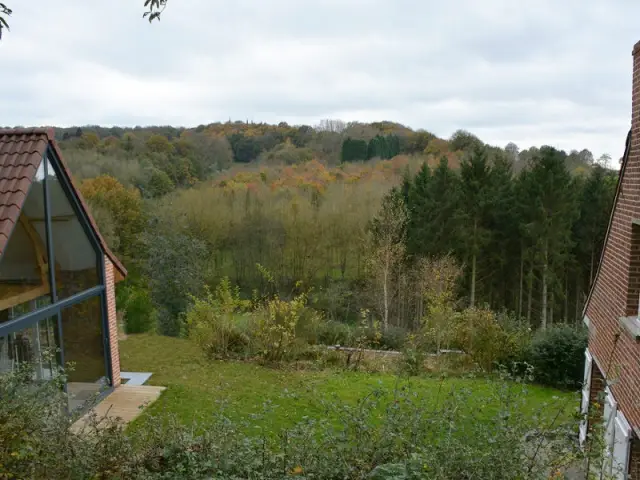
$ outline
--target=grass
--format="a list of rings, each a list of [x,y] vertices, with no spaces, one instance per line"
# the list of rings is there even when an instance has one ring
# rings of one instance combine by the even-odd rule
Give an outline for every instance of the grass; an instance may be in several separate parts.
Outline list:
[[[480,417],[491,418],[498,408],[493,397],[497,383],[489,378],[400,377],[392,374],[373,374],[361,372],[346,372],[341,370],[299,371],[273,369],[246,362],[206,361],[196,346],[187,340],[144,334],[131,336],[120,342],[120,358],[122,371],[146,371],[154,372],[148,383],[168,387],[162,397],[145,412],[134,425],[142,424],[148,415],[172,413],[185,425],[197,420],[206,422],[207,417],[223,408],[230,418],[240,420],[263,411],[265,403],[271,406],[267,416],[254,420],[254,424],[268,424],[273,428],[290,426],[306,416],[320,418],[324,412],[321,400],[335,397],[353,404],[379,387],[390,400],[396,389],[403,388],[425,395],[429,403],[439,401],[451,392],[467,390],[471,392],[469,408]],[[577,394],[536,386],[528,386],[525,404],[521,408],[531,415],[541,412],[543,417],[552,418],[561,409],[561,416],[568,416],[578,405]]]

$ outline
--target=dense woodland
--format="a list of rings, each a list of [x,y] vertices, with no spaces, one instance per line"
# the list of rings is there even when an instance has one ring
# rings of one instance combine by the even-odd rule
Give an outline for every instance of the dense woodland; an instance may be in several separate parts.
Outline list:
[[[422,287],[434,271],[424,270],[425,260],[449,257],[463,270],[457,285],[457,302],[460,308],[473,305],[508,311],[535,328],[561,322],[576,323],[598,264],[618,175],[608,155],[595,160],[588,150],[565,152],[543,146],[521,150],[512,143],[503,148],[486,145],[471,133],[459,130],[447,140],[388,121],[368,124],[327,120],[314,127],[227,122],[187,129],[168,127],[105,128],[94,126],[55,129],[66,159],[108,242],[132,272],[117,294],[133,331],[150,318],[166,334],[179,334],[181,318],[191,299],[228,276],[246,298],[267,288],[265,271],[283,296],[293,296],[299,288],[312,289],[310,299],[330,319],[352,323],[364,311],[390,325],[409,329],[419,324],[426,307]]]

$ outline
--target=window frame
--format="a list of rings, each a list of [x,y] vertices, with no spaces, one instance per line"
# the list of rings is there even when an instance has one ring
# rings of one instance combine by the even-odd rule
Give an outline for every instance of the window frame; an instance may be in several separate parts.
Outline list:
[[[589,420],[588,417],[590,405],[590,397],[591,381],[593,365],[593,358],[589,351],[588,347],[585,351],[585,361],[583,385],[581,391],[581,413],[582,417],[580,421],[579,432],[579,441],[582,448],[587,440]]]
[[[24,315],[0,324],[0,337],[18,331],[28,328],[44,318],[55,317],[60,341],[59,350],[60,350],[59,361],[61,365],[65,365],[64,354],[64,334],[62,325],[61,312],[65,309],[94,297],[99,297],[101,308],[101,322],[104,352],[105,372],[109,384],[113,389],[113,375],[106,292],[106,281],[105,252],[91,223],[84,206],[81,202],[66,169],[54,148],[49,144],[41,160],[44,164],[45,177],[43,182],[46,244],[49,266],[48,275],[51,303]],[[51,211],[51,202],[48,181],[49,168],[53,169],[60,185],[94,250],[97,258],[98,285],[61,300],[58,298],[56,285],[55,270],[55,254],[52,236]],[[32,182],[26,195],[31,192]]]
[[[614,424],[614,435],[612,449],[612,474],[615,479],[625,480],[628,478],[630,458],[631,437],[632,431],[630,426],[623,413],[618,409],[616,413]]]

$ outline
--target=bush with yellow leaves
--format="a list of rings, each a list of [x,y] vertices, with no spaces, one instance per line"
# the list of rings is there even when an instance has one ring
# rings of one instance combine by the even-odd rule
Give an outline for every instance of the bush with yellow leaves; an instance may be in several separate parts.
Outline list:
[[[308,294],[303,292],[288,301],[283,299],[277,294],[263,302],[254,314],[253,335],[258,347],[258,353],[265,361],[278,362],[293,357],[297,351],[304,349],[322,321],[320,314],[307,306]]]
[[[486,371],[490,371],[500,364],[508,363],[520,359],[530,340],[530,334],[529,329],[522,326],[507,316],[498,314],[488,309],[482,308],[468,308],[456,314],[452,317],[453,331],[453,344],[468,354],[479,367]]]
[[[212,293],[207,287],[203,298],[192,297],[192,303],[186,313],[185,322],[188,337],[197,343],[208,358],[224,358],[249,352],[251,341],[247,326],[247,310],[250,305],[250,301],[241,300],[238,287],[233,288],[228,278],[224,278]]]

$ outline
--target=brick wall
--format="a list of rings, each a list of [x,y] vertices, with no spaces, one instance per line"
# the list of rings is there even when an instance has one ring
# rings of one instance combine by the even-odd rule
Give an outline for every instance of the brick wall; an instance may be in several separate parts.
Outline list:
[[[620,186],[598,276],[585,312],[594,327],[589,333],[589,350],[603,369],[619,407],[633,427],[640,427],[640,346],[619,324],[618,318],[638,313],[637,295],[628,291],[636,287],[629,282],[640,272],[631,271],[633,219],[640,220],[640,41],[633,49],[632,129],[629,156]],[[631,295],[635,295],[636,300],[630,301]]]
[[[627,298],[627,316],[638,314],[638,309],[640,297],[640,225],[633,223],[631,236],[630,257],[629,282]]]
[[[109,258],[105,255],[106,293],[107,307],[108,315],[109,335],[111,350],[112,376],[112,384],[115,388],[121,384],[120,372],[119,352],[118,341],[118,325],[116,307],[114,273],[114,268],[112,263]]]

